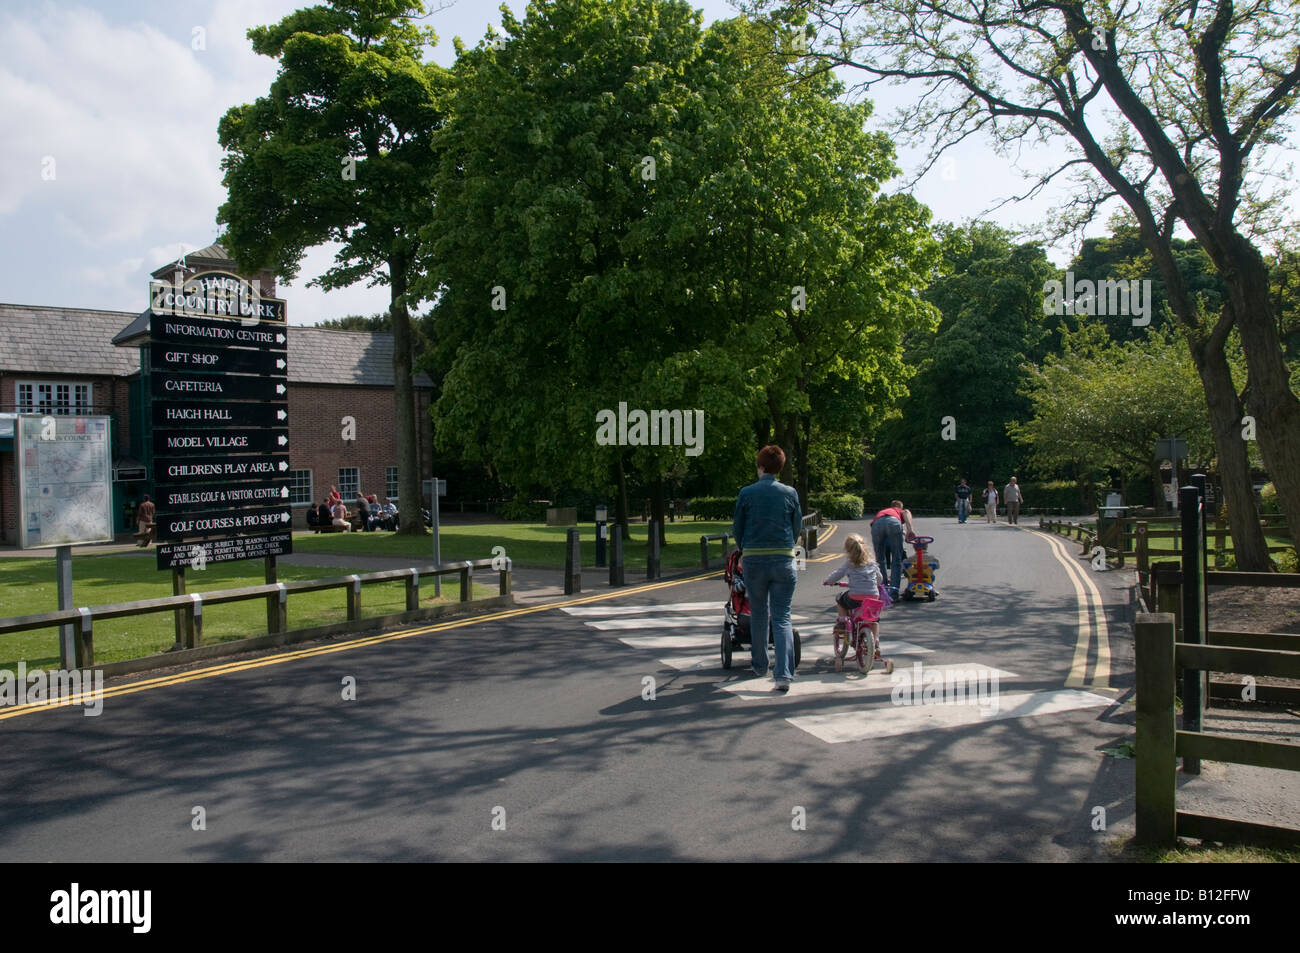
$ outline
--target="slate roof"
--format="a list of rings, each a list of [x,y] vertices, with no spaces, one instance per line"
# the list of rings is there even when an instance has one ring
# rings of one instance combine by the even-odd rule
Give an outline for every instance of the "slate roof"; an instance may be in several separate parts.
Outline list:
[[[83,375],[131,376],[139,371],[139,350],[133,346],[113,346],[114,340],[125,341],[148,332],[148,312],[137,313],[0,304],[0,372]],[[289,325],[288,332],[289,382],[294,383],[392,387],[393,335],[381,332],[347,331]],[[416,387],[432,387],[432,381],[423,372],[415,377]]]
[[[136,349],[113,347],[112,339],[134,315],[127,313],[81,309],[0,304],[0,370],[11,373],[50,374],[127,377],[139,371],[139,353]]]

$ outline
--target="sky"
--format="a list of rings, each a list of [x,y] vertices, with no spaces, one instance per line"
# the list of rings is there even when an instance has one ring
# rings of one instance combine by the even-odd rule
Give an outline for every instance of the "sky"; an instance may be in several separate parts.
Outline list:
[[[83,3],[46,0],[4,0],[0,14],[0,302],[131,311],[146,307],[149,273],[187,251],[210,245],[220,235],[215,213],[225,199],[216,131],[219,118],[231,107],[264,96],[275,76],[276,62],[253,53],[244,33],[250,26],[275,23],[307,0],[99,0]],[[1014,229],[1043,220],[1060,193],[990,211],[1003,199],[1026,190],[1025,178],[983,143],[972,139],[950,154],[951,160],[930,171],[913,190],[939,220],[986,219]],[[306,284],[329,266],[334,250],[323,246],[308,253],[296,282],[278,286],[294,325],[350,314],[373,314],[387,309],[387,288],[359,285],[327,293]],[[500,20],[498,0],[457,0],[426,19],[441,38],[432,58],[447,66],[454,60],[453,36],[471,45]],[[707,23],[736,14],[727,0],[695,0]],[[892,89],[876,97],[875,125],[903,100],[907,90]],[[900,148],[899,163],[908,177],[919,167],[920,153]],[[1052,249],[1051,257],[1063,266],[1072,248]],[[526,2],[514,0],[506,5],[522,18]],[[445,6],[447,0],[426,0],[426,6]]]

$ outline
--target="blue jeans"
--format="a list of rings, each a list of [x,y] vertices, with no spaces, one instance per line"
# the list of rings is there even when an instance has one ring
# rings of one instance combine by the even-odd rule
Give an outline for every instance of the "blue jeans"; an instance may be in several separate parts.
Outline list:
[[[965,523],[970,513],[970,499],[957,499],[957,508],[959,523]]]
[[[889,576],[889,584],[892,590],[897,591],[900,583],[904,553],[904,532],[902,522],[893,517],[883,517],[873,522],[871,530],[872,540],[877,562]]]
[[[751,657],[753,668],[761,673],[768,670],[767,643],[770,616],[776,659],[774,676],[778,680],[792,680],[794,675],[793,637],[791,617],[791,604],[797,581],[793,558],[784,556],[744,556],[743,570],[750,606]]]

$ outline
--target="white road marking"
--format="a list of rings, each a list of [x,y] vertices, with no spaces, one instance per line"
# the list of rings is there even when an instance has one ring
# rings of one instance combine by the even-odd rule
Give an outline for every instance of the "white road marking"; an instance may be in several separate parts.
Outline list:
[[[726,599],[719,599],[706,602],[685,602],[672,604],[641,606],[583,606],[561,607],[561,611],[573,616],[583,618],[605,618],[653,613],[674,612],[697,612],[701,610],[715,610],[720,618]]]
[[[864,677],[856,669],[856,663],[846,661],[845,672],[797,673],[786,697],[796,697],[845,693],[864,694],[870,692],[888,700],[896,685],[912,685],[912,671],[905,667],[899,668],[891,675],[886,675],[882,667],[876,666]],[[967,681],[991,679],[995,674],[1000,680],[1020,677],[1014,673],[971,663],[955,663],[926,666],[924,670],[941,676],[948,672],[968,673]],[[742,681],[717,683],[717,687],[746,700],[769,699],[773,696],[770,688],[760,687],[765,681],[751,677]],[[913,690],[919,695],[924,689],[919,685]]]
[[[1073,690],[1056,690],[1034,693],[999,694],[996,710],[976,704],[885,705],[868,710],[786,718],[790,724],[830,744],[877,739],[929,730],[977,725],[1010,718],[1030,717],[1111,705],[1113,700],[1092,693]],[[775,694],[769,690],[763,695],[770,700]]]
[[[599,630],[625,630],[629,629],[652,630],[667,628],[715,628],[720,638],[724,617],[720,606],[719,611],[707,616],[677,616],[666,618],[646,618],[604,619],[584,622],[584,624]],[[805,616],[793,615],[792,620],[797,623],[807,620]]]

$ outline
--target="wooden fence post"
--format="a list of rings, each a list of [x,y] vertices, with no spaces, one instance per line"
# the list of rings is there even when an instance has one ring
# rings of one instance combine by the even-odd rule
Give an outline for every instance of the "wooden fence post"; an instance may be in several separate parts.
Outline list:
[[[191,594],[192,604],[189,614],[189,624],[187,648],[194,648],[202,645],[202,628],[203,624],[202,611],[202,593]]]
[[[472,575],[473,565],[471,561],[466,561],[459,572],[460,578],[460,602],[469,602],[472,598]]]
[[[85,668],[91,668],[94,663],[93,638],[93,618],[86,606],[78,609],[80,616],[80,620],[78,625],[77,642],[78,667]]]
[[[271,593],[266,598],[267,628],[268,633],[275,633],[279,631],[279,613],[280,605],[278,593]],[[264,580],[267,585],[278,583],[276,556],[265,556],[264,561]]]
[[[1149,524],[1145,521],[1138,521],[1136,528],[1135,553],[1139,575],[1150,575],[1148,540],[1147,532]]]
[[[349,577],[351,584],[347,589],[347,621],[355,621],[360,618],[361,604],[361,584],[359,575],[354,574]]]
[[[406,582],[406,611],[416,611],[419,607],[419,573],[417,568],[413,567],[408,571],[410,573]]]
[[[615,531],[610,541],[609,585],[612,587],[625,585],[624,560],[624,540],[621,526],[616,526]]]
[[[1176,776],[1174,686],[1174,620],[1169,613],[1138,613],[1135,624],[1136,754],[1135,802],[1136,840],[1142,844],[1167,846],[1176,843]]]

